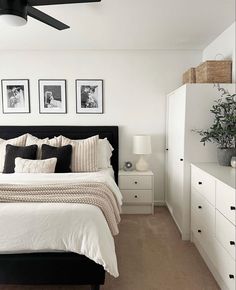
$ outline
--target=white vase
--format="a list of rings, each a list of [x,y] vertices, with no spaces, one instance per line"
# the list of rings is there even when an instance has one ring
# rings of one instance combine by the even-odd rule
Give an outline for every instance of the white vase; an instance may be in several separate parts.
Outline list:
[[[231,166],[236,169],[236,156],[233,156],[231,159]]]

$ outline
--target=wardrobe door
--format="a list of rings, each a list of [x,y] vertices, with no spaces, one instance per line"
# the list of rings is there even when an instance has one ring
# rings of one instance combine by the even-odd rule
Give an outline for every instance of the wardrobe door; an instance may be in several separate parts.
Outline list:
[[[184,89],[176,91],[172,94],[168,96],[168,110],[167,133],[167,142],[168,146],[167,157],[167,192],[166,201],[169,208],[178,226],[182,231],[183,207],[183,199],[184,165],[184,146],[185,124],[185,103],[186,97]]]

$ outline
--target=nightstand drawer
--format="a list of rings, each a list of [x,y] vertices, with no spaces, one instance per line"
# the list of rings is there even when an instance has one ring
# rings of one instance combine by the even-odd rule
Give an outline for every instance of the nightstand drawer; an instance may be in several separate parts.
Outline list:
[[[119,179],[119,185],[120,189],[126,189],[124,190],[133,189],[152,189],[152,176],[120,176]]]
[[[122,190],[123,199],[124,203],[152,203],[153,199],[152,192],[152,190]]]

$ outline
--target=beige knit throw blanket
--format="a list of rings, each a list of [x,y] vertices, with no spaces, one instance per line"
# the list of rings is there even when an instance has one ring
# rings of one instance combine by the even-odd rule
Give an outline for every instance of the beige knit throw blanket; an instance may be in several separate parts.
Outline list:
[[[114,194],[106,184],[97,182],[79,182],[81,183],[63,184],[23,185],[17,184],[0,184],[0,202],[12,203],[19,202],[19,203],[23,202],[60,203],[77,203],[93,205],[99,207],[102,211],[113,235],[119,234],[118,225],[120,221],[120,216],[121,208]]]

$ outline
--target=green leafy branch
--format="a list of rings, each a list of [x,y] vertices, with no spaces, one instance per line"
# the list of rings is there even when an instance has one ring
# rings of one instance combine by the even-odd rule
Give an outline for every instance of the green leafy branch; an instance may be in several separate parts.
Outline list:
[[[217,83],[217,88],[221,93],[221,98],[214,102],[213,108],[209,111],[214,115],[214,121],[212,126],[207,130],[191,130],[198,133],[202,137],[200,141],[204,145],[208,142],[216,143],[221,148],[236,148],[236,94],[231,94]]]

